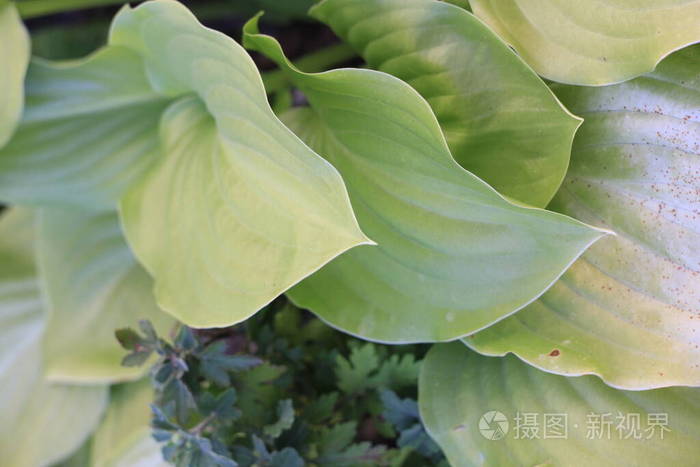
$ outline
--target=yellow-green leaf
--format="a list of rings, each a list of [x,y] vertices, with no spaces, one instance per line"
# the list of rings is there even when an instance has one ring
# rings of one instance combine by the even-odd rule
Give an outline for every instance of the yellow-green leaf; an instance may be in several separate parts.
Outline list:
[[[371,340],[402,342],[451,340],[482,328],[520,309],[547,289],[583,250],[604,233],[563,215],[512,204],[477,177],[460,167],[451,155],[437,121],[429,106],[413,88],[388,74],[371,70],[345,69],[310,75],[294,69],[285,58],[279,44],[271,37],[257,34],[256,19],[247,24],[243,42],[277,61],[310,101],[311,108],[297,109],[284,120],[342,173],[362,229],[380,245],[373,248],[359,248],[339,257],[289,292],[292,299],[341,329]]]
[[[546,85],[498,36],[466,10],[436,0],[325,0],[310,10],[313,16],[331,26],[336,33],[355,48],[372,68],[397,76],[415,88],[430,104],[442,128],[453,156],[461,165],[491,185],[502,194],[533,206],[544,207],[556,193],[567,169],[573,136],[581,120],[573,116],[564,108]]]
[[[29,36],[21,21],[13,3],[6,0],[0,0],[0,90],[3,90],[0,94],[0,149],[9,140],[21,116],[24,98],[24,80],[30,53],[30,45]]]
[[[142,319],[148,319],[161,334],[166,334],[174,323],[173,319],[157,307],[152,291],[153,281],[136,261],[124,240],[116,212],[97,213],[75,209],[43,209],[39,215],[37,256],[49,314],[43,346],[47,379],[56,382],[85,383],[108,383],[136,379],[148,371],[148,365],[141,367],[125,367],[120,364],[125,352],[114,337],[115,329],[134,326]]]
[[[653,70],[660,60],[670,53],[700,40],[700,0],[609,0],[603,1],[539,0],[470,0],[473,12],[516,49],[523,58],[542,76],[558,82],[582,85],[604,85],[623,81]]]
[[[163,460],[159,444],[152,438],[150,425],[151,415],[150,405],[153,401],[154,395],[150,381],[146,379],[141,381],[112,386],[110,393],[110,401],[103,420],[93,436],[91,451],[91,467],[163,467],[170,465]]]

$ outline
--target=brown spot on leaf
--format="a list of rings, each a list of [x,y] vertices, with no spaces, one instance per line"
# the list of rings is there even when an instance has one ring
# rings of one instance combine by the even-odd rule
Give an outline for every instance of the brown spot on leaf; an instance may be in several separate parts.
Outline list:
[[[557,349],[553,349],[549,354],[549,356],[554,357],[556,357],[560,355],[560,351]]]

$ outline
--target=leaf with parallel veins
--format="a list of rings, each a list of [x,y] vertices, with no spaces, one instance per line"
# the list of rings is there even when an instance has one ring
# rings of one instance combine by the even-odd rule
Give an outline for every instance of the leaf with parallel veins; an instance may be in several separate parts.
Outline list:
[[[409,85],[385,73],[370,70],[344,69],[310,75],[292,68],[275,39],[257,33],[256,18],[245,27],[244,44],[276,60],[310,101],[311,108],[296,109],[283,120],[342,173],[362,229],[378,243],[379,247],[358,249],[338,258],[288,292],[298,305],[309,308],[334,326],[367,339],[391,342],[448,341],[489,325],[516,311],[546,290],[582,251],[605,233],[568,217],[508,202],[484,182],[458,165],[451,155],[437,121],[428,104]]]

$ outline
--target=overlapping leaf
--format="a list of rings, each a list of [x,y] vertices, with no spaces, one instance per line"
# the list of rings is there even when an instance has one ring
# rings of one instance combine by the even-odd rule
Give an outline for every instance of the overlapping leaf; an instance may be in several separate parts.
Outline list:
[[[162,458],[160,447],[151,436],[150,420],[151,412],[149,407],[153,400],[153,390],[148,379],[142,381],[115,386],[110,391],[110,402],[103,420],[95,433],[92,441],[90,465],[94,467],[152,467],[169,465]]]
[[[490,184],[502,194],[534,206],[543,207],[550,201],[559,187],[567,169],[573,135],[580,122],[560,104],[549,89],[515,53],[479,20],[463,9],[436,0],[326,0],[312,9],[311,14],[328,25],[362,55],[371,67],[397,76],[415,88],[430,104],[442,128],[454,158],[464,167]]]
[[[127,238],[138,257],[155,279],[158,304],[189,325],[207,327],[229,325],[245,319],[281,293],[337,255],[354,246],[370,243],[357,226],[342,179],[335,169],[308,148],[276,118],[269,107],[258,71],[246,52],[230,38],[201,26],[183,6],[171,0],[148,2],[135,9],[123,9],[114,22],[110,42],[133,49],[144,58],[152,85],[163,95],[197,94],[174,103],[162,118],[163,159],[148,177],[128,193],[121,207]]]
[[[33,62],[27,80],[27,108],[20,127],[11,142],[0,153],[0,200],[35,205],[71,205],[100,210],[112,208],[129,191],[121,213],[130,246],[155,280],[157,301],[168,311],[192,326],[224,326],[243,320],[304,277],[350,247],[372,243],[359,230],[343,182],[336,170],[304,144],[271,113],[257,68],[245,51],[230,38],[201,26],[181,4],[172,0],[155,0],[133,10],[125,6],[114,22],[108,46],[82,62],[61,64]],[[197,153],[187,153],[179,144],[189,141],[197,147]],[[173,105],[164,118],[161,136],[158,124],[168,105]],[[189,103],[174,102],[181,97]]]
[[[675,385],[700,386],[700,46],[694,46],[667,57],[653,73],[619,85],[602,88],[555,87],[565,104],[587,119],[575,140],[570,172],[552,206],[556,210],[614,230],[618,236],[605,238],[592,247],[542,298],[518,314],[464,341],[483,354],[500,355],[511,351],[537,367],[567,375],[596,373],[613,386],[636,389]]]
[[[616,466],[622,464],[639,466],[694,465],[700,456],[700,388],[669,388],[646,391],[622,391],[611,388],[594,376],[568,378],[539,371],[511,356],[500,358],[482,357],[457,343],[436,345],[429,353],[423,364],[419,385],[421,416],[430,434],[440,445],[453,466],[497,465]],[[494,421],[481,417],[494,410],[505,416]]]
[[[0,200],[15,203],[41,205],[75,205],[90,208],[111,209],[127,187],[154,163],[158,147],[158,119],[167,101],[153,91],[146,78],[143,65],[138,55],[122,47],[108,47],[79,62],[53,63],[35,59],[28,70],[26,82],[26,108],[19,128],[9,144],[0,151]]]
[[[156,306],[152,291],[152,280],[136,262],[123,238],[116,212],[92,213],[74,209],[41,210],[38,228],[38,261],[49,311],[46,334],[43,341],[46,374],[51,381],[72,382],[112,382],[139,378],[147,369],[121,366],[124,352],[114,337],[114,329],[132,326],[143,318],[151,321],[159,332],[166,333],[174,321]]]
[[[371,339],[395,342],[449,340],[489,325],[520,308],[544,291],[586,247],[603,233],[565,216],[510,204],[480,179],[461,168],[451,156],[437,122],[427,103],[408,85],[389,75],[377,71],[344,69],[318,74],[303,74],[290,66],[274,38],[257,34],[256,21],[247,24],[244,43],[278,61],[311,102],[311,109],[299,109],[284,119],[343,174],[362,229],[378,242],[379,247],[358,249],[344,254],[290,291],[292,299],[343,330]]]
[[[516,49],[525,60],[540,74],[555,81],[584,85],[600,85],[618,82],[652,71],[658,62],[669,53],[700,40],[700,0],[615,0],[593,1],[541,0],[469,0],[474,12]]]
[[[2,92],[0,96],[0,148],[4,145],[10,138],[21,116],[23,106],[24,94],[23,90],[25,73],[28,65],[30,50],[29,37],[21,21],[13,4],[7,0],[0,0],[0,88]]]
[[[32,230],[32,216],[29,212],[15,210],[2,216],[0,223],[0,310],[0,421],[0,458],[3,464],[12,467],[32,467],[48,465],[67,456],[85,440],[98,422],[106,402],[107,388],[103,386],[51,385],[42,377],[41,340],[44,330],[44,315],[38,285],[33,271]]]

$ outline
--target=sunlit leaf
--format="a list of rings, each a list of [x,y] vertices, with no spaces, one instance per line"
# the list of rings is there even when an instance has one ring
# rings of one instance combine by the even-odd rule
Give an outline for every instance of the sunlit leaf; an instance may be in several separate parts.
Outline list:
[[[311,108],[297,109],[284,120],[342,173],[361,226],[380,246],[353,250],[338,258],[289,292],[292,299],[341,329],[373,340],[396,342],[450,340],[486,326],[514,312],[542,293],[588,245],[603,233],[567,217],[537,209],[514,206],[478,178],[460,167],[452,158],[431,108],[410,86],[387,74],[369,70],[345,69],[317,74],[300,73],[287,62],[276,40],[257,34],[256,19],[246,25],[245,44],[270,56],[286,70],[311,103]]]
[[[514,357],[492,358],[478,355],[458,343],[435,345],[423,363],[419,386],[421,416],[430,434],[441,446],[452,466],[498,466],[505,465],[542,466],[609,466],[630,465],[651,467],[662,465],[694,465],[700,457],[700,388],[669,388],[646,391],[624,391],[613,389],[593,375],[569,378],[539,371]]]
[[[466,340],[467,344],[485,354],[496,355],[513,352],[535,366],[566,375],[596,373],[610,384],[623,388],[638,389],[674,385],[700,385],[700,161],[700,45],[676,53],[664,60],[655,72],[620,85],[601,88],[555,87],[563,101],[586,120],[575,141],[570,172],[551,207],[558,211],[615,231],[618,236],[605,238],[591,248],[540,300],[512,317]]]
[[[137,257],[156,280],[156,296],[161,306],[189,325],[200,327],[225,326],[244,320],[280,294],[342,252],[358,245],[371,243],[359,230],[341,177],[333,167],[309,149],[272,114],[256,66],[243,49],[230,38],[201,26],[181,4],[168,0],[149,2],[135,9],[124,8],[114,21],[110,41],[136,50],[144,58],[153,86],[165,95],[195,94],[199,97],[185,97],[172,105],[164,115],[161,127],[164,155],[157,168],[125,197],[121,207],[127,238]]]
[[[21,116],[24,97],[24,79],[29,59],[30,49],[29,37],[18,15],[14,4],[6,0],[0,0],[0,87],[1,91],[0,96],[0,148],[8,141],[14,130]]]
[[[521,56],[540,74],[552,80],[565,83],[585,85],[603,85],[622,81],[651,71],[664,56],[687,45],[700,41],[700,0],[609,0],[603,1],[533,0],[470,0],[474,13],[483,20],[518,51]]]
[[[122,236],[116,212],[98,214],[72,209],[46,209],[41,211],[38,232],[38,259],[46,294],[49,316],[44,344],[45,365],[48,378],[53,381],[72,382],[113,382],[139,378],[148,367],[125,367],[120,364],[125,352],[114,337],[115,329],[133,326],[141,319],[149,319],[161,335],[166,333],[175,321],[156,306],[152,291],[152,280],[136,262]]]
[[[371,67],[397,76],[415,88],[430,104],[442,128],[454,158],[464,167],[490,184],[501,193],[533,206],[544,207],[551,199],[559,187],[567,169],[573,134],[581,122],[567,111],[534,72],[495,34],[466,10],[434,0],[326,0],[312,9],[311,14],[327,24],[362,55]]]

